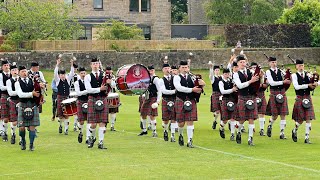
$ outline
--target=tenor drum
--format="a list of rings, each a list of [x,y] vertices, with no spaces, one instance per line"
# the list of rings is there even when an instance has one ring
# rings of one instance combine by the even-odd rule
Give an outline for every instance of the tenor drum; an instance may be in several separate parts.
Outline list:
[[[144,93],[148,88],[151,80],[149,72],[146,67],[140,64],[128,64],[130,65],[125,65],[119,68],[117,72],[117,78],[116,80],[117,88],[119,92],[125,95],[140,95]]]
[[[107,97],[107,103],[109,108],[116,108],[120,106],[120,101],[119,94],[117,93],[109,93]]]
[[[75,91],[71,91],[69,95],[70,98],[76,98],[77,97],[77,93]]]
[[[64,115],[68,116],[72,116],[77,114],[76,98],[68,98],[70,99],[66,99],[61,102],[61,104],[63,111]]]

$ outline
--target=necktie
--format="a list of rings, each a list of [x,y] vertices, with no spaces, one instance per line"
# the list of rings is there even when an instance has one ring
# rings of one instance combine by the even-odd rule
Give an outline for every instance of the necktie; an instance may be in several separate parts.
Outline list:
[[[304,74],[302,72],[301,75],[302,79],[304,79]]]
[[[95,76],[96,74],[96,78],[98,81],[99,76],[98,78],[98,73],[96,71]]]
[[[276,69],[274,70],[275,74],[277,74],[277,70]]]
[[[186,73],[184,76],[185,79],[187,79]]]
[[[169,76],[167,78],[169,82],[171,79],[171,77]]]
[[[5,75],[9,78],[11,76],[8,74]]]
[[[243,73],[246,79],[248,78],[246,71],[243,71]]]
[[[26,78],[25,77],[24,81],[26,85],[27,87],[28,85],[28,83]]]

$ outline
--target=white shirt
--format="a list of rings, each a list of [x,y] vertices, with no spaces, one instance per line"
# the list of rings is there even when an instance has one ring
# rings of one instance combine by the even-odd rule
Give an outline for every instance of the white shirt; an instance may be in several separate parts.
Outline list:
[[[19,98],[33,98],[32,92],[23,92],[21,88],[20,83],[18,80],[15,84],[15,89]],[[27,83],[28,83],[30,79],[29,78],[25,78],[27,79]],[[22,81],[24,81],[23,78]]]
[[[58,66],[56,66],[54,70],[54,79],[56,83],[57,88],[58,87],[60,80],[58,72],[59,70]],[[71,67],[70,73],[66,75],[66,79],[68,84],[70,85],[70,82],[74,75],[74,67]]]
[[[77,94],[77,96],[87,95],[88,93],[88,91],[86,90],[80,91],[79,81],[76,81],[74,84],[75,90]],[[80,77],[80,79],[82,82],[83,83],[84,83],[84,79],[83,81]]]
[[[243,83],[241,81],[239,77],[239,74],[237,73],[234,73],[233,76],[233,80],[236,85],[238,88],[239,89],[243,89],[249,86],[249,84],[250,86],[249,81],[247,81]],[[247,69],[243,69],[245,70],[241,70],[237,71],[239,72],[239,71],[243,73],[243,72],[247,73]]]
[[[212,85],[215,81],[215,77],[218,77],[214,75],[214,71],[213,68],[210,68],[209,73],[209,78],[211,82]],[[218,81],[219,81],[219,80],[218,79]]]
[[[157,103],[161,103],[160,102],[162,95],[162,89],[160,85],[160,81],[159,77],[155,77],[153,80],[153,85],[154,83],[157,89],[157,93],[158,91],[157,96]],[[151,76],[151,80],[153,77],[153,76]],[[153,75],[155,76],[157,75]]]
[[[3,75],[4,74],[0,73],[0,87],[1,91],[7,91],[7,86],[4,86]],[[2,73],[7,74],[10,76],[10,70],[8,73],[4,72]]]
[[[266,71],[266,75],[268,82],[270,85],[271,86],[276,86],[283,85],[283,81],[274,81],[272,77],[270,69],[272,70],[272,71],[277,70],[277,74],[279,70],[280,71],[281,70],[277,68],[273,69],[275,68],[271,68],[268,70]]]
[[[231,79],[225,80],[227,79],[222,78],[222,79],[223,80],[219,81],[219,87],[221,94],[229,94],[233,93],[233,90],[231,89],[225,90],[224,87],[224,82],[231,81]]]
[[[296,90],[306,89],[308,88],[308,84],[299,85],[298,82],[297,74],[296,73],[292,73],[294,74],[291,74],[292,82],[295,89]],[[303,76],[306,76],[305,72],[303,70],[302,74],[303,72]],[[299,71],[298,73],[301,75],[301,74]]]
[[[99,78],[101,72],[99,71],[93,71],[89,74],[87,74],[84,79],[85,88],[86,88],[88,94],[93,94],[100,93],[100,87],[94,88],[92,88],[91,83],[91,73],[92,73],[95,77],[97,72]],[[110,86],[112,87],[110,88],[115,88],[116,86],[116,82],[115,84],[114,80],[112,80]]]
[[[46,81],[42,72],[40,71],[38,71],[40,78],[40,79],[42,82],[46,82]],[[35,73],[30,69],[30,71],[33,75]]]
[[[9,96],[17,96],[17,91],[16,90],[14,91],[12,90],[12,86],[11,79],[8,79],[6,82],[7,89]],[[18,77],[13,78],[15,77],[11,77],[16,81],[17,81],[19,77],[17,76]]]
[[[181,77],[178,75],[174,76],[174,78],[173,83],[177,91],[185,93],[192,93],[192,88],[185,87],[181,85],[180,80],[181,82]],[[187,79],[189,75],[187,73],[186,75]],[[183,76],[185,75],[180,74]]]
[[[161,93],[167,95],[172,95],[176,93],[176,90],[167,90],[165,86],[163,78],[162,77],[159,81],[159,85],[161,89]],[[168,80],[169,77],[172,78],[174,77],[170,75],[166,76],[163,77],[166,78]]]

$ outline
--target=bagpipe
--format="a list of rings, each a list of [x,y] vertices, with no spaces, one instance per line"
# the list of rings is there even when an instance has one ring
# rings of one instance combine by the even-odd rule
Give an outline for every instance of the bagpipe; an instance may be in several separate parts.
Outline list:
[[[193,91],[193,94],[197,103],[199,102],[201,95],[202,94],[206,95],[205,94],[204,89],[203,90],[203,85],[200,85],[199,80],[202,80],[202,75],[200,74],[194,74],[190,72],[189,75],[190,73],[191,77],[194,81],[195,88],[196,87],[200,88],[202,89],[201,93],[194,93]]]
[[[316,70],[316,66],[314,66],[314,71],[312,74],[311,72],[309,64],[306,66],[308,66],[308,70],[307,72],[309,79],[310,77],[310,82],[311,84],[316,83],[319,81],[319,75]],[[312,88],[312,95],[314,95],[314,92],[315,88],[316,87]]]
[[[41,93],[39,97],[34,97],[35,102],[37,106],[41,106],[40,105],[45,103],[44,96],[44,95],[47,96],[46,89],[46,87],[43,88],[42,89],[40,84],[42,83],[46,85],[47,83],[48,82],[43,82],[40,77],[40,75],[37,74],[33,75],[28,76],[33,80],[34,86],[34,91]]]

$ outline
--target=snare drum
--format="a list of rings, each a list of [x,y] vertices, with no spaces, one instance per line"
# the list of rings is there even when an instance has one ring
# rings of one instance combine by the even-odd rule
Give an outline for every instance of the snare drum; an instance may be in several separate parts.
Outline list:
[[[70,98],[76,98],[77,97],[77,93],[75,91],[71,91],[69,95]]]
[[[121,93],[125,95],[140,95],[144,93],[148,88],[151,80],[149,72],[146,67],[140,64],[128,64],[130,65],[125,65],[119,68],[117,72],[117,78],[116,80],[117,88],[120,92]]]
[[[68,116],[72,116],[77,114],[76,98],[68,98],[70,99],[66,99],[61,102],[61,104],[63,111],[64,115]]]
[[[120,101],[119,94],[117,93],[108,93],[107,99],[107,103],[109,108],[116,108],[120,106]]]

